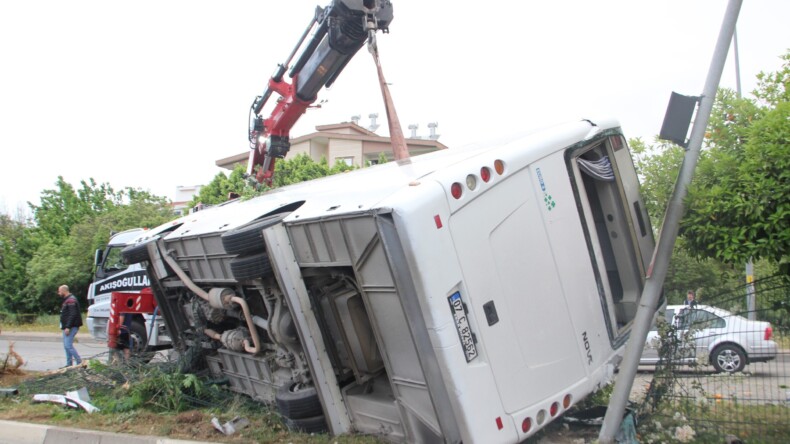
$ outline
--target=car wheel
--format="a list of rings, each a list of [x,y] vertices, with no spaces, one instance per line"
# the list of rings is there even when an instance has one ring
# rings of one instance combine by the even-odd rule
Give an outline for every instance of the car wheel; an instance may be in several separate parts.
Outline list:
[[[309,418],[324,414],[318,397],[316,388],[313,386],[307,386],[300,384],[292,384],[281,387],[277,392],[275,396],[276,405],[280,413],[285,417],[292,420],[296,419]]]
[[[323,433],[328,431],[326,420],[324,415],[321,415],[312,417],[297,419],[285,418],[285,422],[289,430],[304,433]]]
[[[732,344],[726,344],[718,347],[714,350],[711,356],[711,362],[717,372],[735,373],[742,371],[746,364],[746,358],[745,354],[741,348]]]
[[[269,216],[262,219],[253,221],[229,231],[221,236],[223,247],[228,254],[235,254],[239,255],[264,250],[265,246],[262,233],[262,230],[278,223],[284,218],[287,213],[282,213]]]

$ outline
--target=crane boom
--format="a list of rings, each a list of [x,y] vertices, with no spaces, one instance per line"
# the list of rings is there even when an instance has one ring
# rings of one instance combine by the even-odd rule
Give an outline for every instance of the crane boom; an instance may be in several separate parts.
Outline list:
[[[284,63],[279,64],[262,94],[255,99],[251,106],[249,128],[250,154],[248,164],[248,174],[254,174],[258,182],[271,185],[276,159],[285,157],[290,148],[290,131],[304,112],[316,101],[318,93],[322,88],[330,86],[350,60],[371,36],[379,30],[387,34],[389,24],[393,18],[391,0],[334,0],[325,8],[317,7],[314,15],[298,42]],[[262,115],[262,110],[274,92],[280,96],[268,118]],[[295,63],[291,66],[294,55],[305,46]],[[290,83],[284,78],[287,71],[291,79]]]

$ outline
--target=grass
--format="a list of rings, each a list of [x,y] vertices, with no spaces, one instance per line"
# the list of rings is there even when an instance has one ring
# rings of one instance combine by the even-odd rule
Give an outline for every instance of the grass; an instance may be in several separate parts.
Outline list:
[[[790,408],[783,405],[765,405],[741,404],[733,402],[717,402],[698,411],[691,405],[665,405],[658,411],[653,414],[650,421],[643,421],[644,427],[640,427],[639,431],[643,438],[652,438],[652,442],[672,442],[671,438],[676,427],[688,425],[697,433],[693,442],[704,443],[720,443],[725,435],[733,435],[748,443],[774,443],[787,442],[787,438],[790,434]],[[656,427],[656,421],[660,423],[662,427]]]
[[[0,329],[17,332],[43,332],[60,333],[60,316],[55,314],[49,315],[39,315],[17,314],[0,313]]]
[[[303,434],[289,431],[278,413],[264,405],[189,374],[181,374],[163,365],[109,366],[92,359],[86,367],[39,374],[0,374],[0,387],[18,387],[20,395],[13,397],[0,398],[0,419],[137,435],[151,435],[179,439],[228,443],[266,442],[279,443],[304,443],[377,444],[383,442],[375,437],[358,435],[331,436],[327,434]],[[101,410],[93,414],[51,403],[34,403],[31,395],[37,393],[61,393],[87,386],[91,403]],[[223,424],[238,416],[247,419],[251,425],[230,436],[226,436],[214,429],[211,420],[215,417]]]

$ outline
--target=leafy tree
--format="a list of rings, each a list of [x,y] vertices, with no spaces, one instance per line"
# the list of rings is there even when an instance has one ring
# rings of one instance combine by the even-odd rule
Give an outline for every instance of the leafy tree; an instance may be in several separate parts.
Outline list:
[[[669,142],[660,140],[656,137],[653,145],[647,145],[640,138],[628,140],[631,148],[637,173],[640,178],[642,196],[653,227],[659,227],[673,191],[675,184],[685,152],[682,148]]]
[[[21,290],[25,287],[27,281],[26,266],[37,248],[37,243],[31,235],[31,228],[23,221],[14,220],[5,215],[0,215],[0,310],[15,312],[20,311],[25,305],[25,299]]]
[[[326,159],[322,157],[319,162],[314,161],[311,157],[303,153],[292,158],[277,163],[275,171],[274,184],[275,188],[331,175],[355,169],[356,168],[339,161],[334,164],[331,168]]]
[[[58,176],[56,183],[56,189],[48,189],[43,191],[40,200],[40,205],[29,204],[39,233],[46,238],[58,242],[63,242],[72,227],[86,216],[99,213],[118,204],[119,197],[108,184],[97,185],[92,178],[87,182],[81,180],[81,188],[77,190],[70,184],[64,180],[62,176]]]
[[[790,79],[790,52],[783,57],[785,64],[779,72],[770,74],[761,73],[758,88],[753,94],[758,100],[738,99],[731,90],[721,90],[714,107],[706,150],[700,160],[697,176],[689,190],[688,211],[681,225],[681,231],[693,253],[701,257],[715,257],[727,262],[742,263],[751,258],[765,258],[781,263],[787,263],[790,256],[790,142],[790,107],[788,83]]]
[[[302,153],[288,159],[280,160],[276,163],[273,183],[272,187],[257,185],[253,179],[247,179],[245,166],[237,165],[228,177],[220,171],[210,183],[201,188],[200,192],[193,198],[188,206],[193,207],[201,203],[205,205],[214,205],[227,201],[230,193],[234,193],[243,198],[250,198],[263,193],[271,189],[318,178],[352,170],[357,168],[338,161],[333,167],[329,167],[327,160],[323,158],[317,162],[306,154]]]
[[[128,188],[116,192],[107,184],[98,185],[93,179],[81,182],[81,187],[76,190],[62,178],[58,177],[55,189],[43,190],[40,205],[31,205],[36,226],[22,228],[29,246],[14,264],[17,279],[9,280],[8,286],[2,290],[0,302],[5,309],[26,312],[44,312],[58,309],[59,300],[55,295],[58,286],[65,283],[85,303],[84,296],[92,279],[93,269],[92,259],[94,250],[105,246],[111,233],[135,227],[151,227],[160,225],[173,217],[167,200],[143,190]]]
[[[254,189],[251,183],[245,178],[246,174],[246,168],[242,165],[237,165],[228,177],[222,172],[217,173],[213,180],[201,188],[199,193],[193,197],[188,207],[193,207],[201,203],[205,205],[213,205],[228,201],[230,193],[235,193],[241,196],[254,194]]]
[[[720,89],[714,105],[699,163],[686,203],[687,211],[681,225],[680,236],[674,250],[664,288],[670,302],[679,302],[687,289],[703,290],[705,294],[712,295],[742,281],[742,264],[750,257],[754,257],[756,274],[765,276],[776,271],[779,262],[787,262],[790,231],[790,218],[788,200],[790,193],[790,154],[787,141],[790,136],[787,106],[790,54],[784,56],[785,66],[778,72],[758,75],[759,85],[752,98],[739,98],[732,90]],[[654,227],[659,227],[685,155],[681,147],[656,139],[651,145],[635,138],[630,143],[641,183],[643,196]]]
[[[67,284],[75,295],[79,295],[76,286],[70,282],[84,282],[86,278],[85,273],[80,271],[78,265],[71,262],[69,257],[64,253],[63,248],[51,240],[40,246],[31,260],[27,263],[26,270],[28,281],[23,292],[23,297],[19,304],[19,309],[26,313],[55,312],[61,303],[60,298],[57,294],[58,285]]]

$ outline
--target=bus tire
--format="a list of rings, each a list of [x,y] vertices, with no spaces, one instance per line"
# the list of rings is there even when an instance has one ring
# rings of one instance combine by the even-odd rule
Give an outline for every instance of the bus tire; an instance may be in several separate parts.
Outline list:
[[[264,277],[272,272],[272,268],[271,263],[266,252],[263,252],[252,255],[234,258],[230,262],[230,268],[234,278],[238,281],[244,281]]]
[[[277,407],[280,413],[287,418],[294,420],[295,419],[311,418],[319,415],[323,415],[323,411],[315,386],[305,386],[301,384],[290,384],[281,387],[275,395],[275,399]]]
[[[284,213],[265,217],[235,228],[222,235],[221,240],[226,253],[241,255],[258,251],[265,250],[265,244],[263,239],[262,230],[277,224],[287,215]]]
[[[145,242],[127,246],[121,252],[122,259],[125,263],[130,265],[149,260],[149,256],[147,247],[149,242]]]
[[[296,419],[290,418],[285,418],[285,422],[289,430],[304,433],[324,433],[328,431],[326,420],[324,415],[320,415],[312,417]]]

